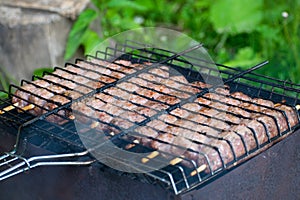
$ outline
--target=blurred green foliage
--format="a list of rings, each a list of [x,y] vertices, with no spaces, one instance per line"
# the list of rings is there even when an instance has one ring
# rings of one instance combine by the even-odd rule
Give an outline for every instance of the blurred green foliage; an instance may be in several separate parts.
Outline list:
[[[217,0],[213,1],[205,0],[185,0],[111,0],[107,1],[101,0],[91,0],[93,7],[85,10],[80,14],[71,31],[67,43],[65,55],[66,60],[72,57],[72,56],[79,46],[83,46],[86,54],[100,42],[113,35],[126,30],[140,27],[155,26],[166,27],[180,31],[187,34],[194,39],[204,44],[214,61],[220,63],[243,68],[252,66],[263,60],[269,60],[271,64],[261,69],[261,73],[282,79],[300,83],[300,10],[300,0],[279,0],[275,1],[271,0]],[[100,23],[101,31],[97,32],[91,28],[91,23]]]
[[[9,87],[12,83],[16,85],[19,85],[18,81],[4,69],[3,70],[0,66],[0,89],[4,91],[5,92],[0,91],[0,99],[4,99],[8,97],[8,96],[7,92],[9,91]],[[42,77],[43,76],[45,72],[50,72],[50,73],[54,71],[54,69],[49,67],[45,67],[43,68],[38,68],[34,70],[33,75],[38,77]],[[15,91],[10,91],[13,92]]]
[[[43,77],[43,76],[45,72],[52,73],[54,70],[55,69],[50,67],[47,67],[43,68],[38,68],[34,70],[33,75],[39,77]]]
[[[4,91],[8,91],[9,89],[9,85],[11,82],[15,83],[17,82],[5,69],[0,67],[0,89]],[[8,96],[6,92],[4,92],[0,91],[0,99],[3,98],[7,98]]]

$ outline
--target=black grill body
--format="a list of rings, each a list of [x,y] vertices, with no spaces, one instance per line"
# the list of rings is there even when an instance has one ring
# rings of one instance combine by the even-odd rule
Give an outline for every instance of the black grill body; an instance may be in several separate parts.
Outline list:
[[[26,173],[11,178],[0,183],[0,190],[2,199],[23,199],[25,200],[38,199],[48,200],[53,199],[112,199],[121,200],[126,199],[131,200],[140,199],[151,200],[153,199],[164,200],[168,199],[173,200],[221,199],[299,199],[300,195],[298,188],[300,181],[300,172],[299,168],[300,164],[300,145],[300,133],[297,131],[289,137],[273,146],[242,165],[223,176],[201,188],[177,196],[159,186],[141,182],[125,176],[120,176],[114,173],[109,172],[96,165],[88,167],[56,167],[52,166],[35,169]],[[1,138],[5,138],[0,141],[1,151],[6,150],[10,150],[11,146],[15,142],[15,138],[9,133],[1,129]],[[42,154],[49,153],[44,149],[29,145],[27,150],[29,154]]]
[[[107,185],[115,185],[115,180],[122,180],[117,187],[126,188],[126,180],[131,179],[133,189],[129,191],[125,189],[119,192],[131,199],[142,198],[140,190],[145,190],[148,195],[154,198],[173,198],[192,199],[197,196],[205,195],[204,188],[209,188],[212,182],[218,182],[220,177],[233,170],[230,174],[238,173],[235,169],[241,169],[249,163],[253,163],[253,165],[248,166],[249,173],[243,172],[243,175],[257,178],[256,174],[262,171],[266,174],[271,173],[268,175],[259,177],[263,179],[277,173],[274,171],[259,170],[264,167],[263,159],[265,159],[263,154],[259,154],[269,147],[284,139],[298,128],[298,125],[295,126],[289,126],[287,130],[279,133],[276,137],[270,138],[267,142],[248,152],[241,157],[237,158],[232,162],[224,164],[221,168],[216,171],[208,173],[200,173],[196,176],[186,177],[182,174],[190,174],[193,169],[189,169],[180,165],[168,166],[164,169],[142,174],[135,174],[120,172],[107,167],[100,163],[94,163],[87,172],[85,168],[78,168],[74,169],[74,173],[79,173],[82,188],[77,190],[84,190],[97,185],[105,185],[100,176],[104,177],[109,176],[122,175],[122,177],[110,180],[106,179]],[[0,125],[8,132],[14,134],[19,134],[20,138],[26,143],[20,141],[20,146],[26,146],[25,151],[28,151],[27,146],[33,145],[34,152],[33,155],[37,155],[49,152],[57,154],[79,152],[85,151],[85,147],[82,144],[72,121],[61,125],[56,124],[45,121],[46,117],[62,109],[66,109],[69,105],[63,105],[57,109],[49,112],[39,117],[34,116],[27,113],[19,113],[16,109],[1,115]],[[216,76],[220,76],[230,87],[231,92],[236,91],[241,91],[253,98],[256,97],[274,101],[276,103],[284,102],[286,104],[294,107],[299,104],[299,96],[300,86],[286,82],[259,75],[252,72],[246,73],[238,69],[227,67],[219,64],[220,74],[213,69],[209,68],[205,69],[207,74],[206,79],[214,78]],[[167,60],[166,64],[174,68],[182,74],[190,81],[199,80],[203,80],[202,76],[193,70],[200,68],[205,68],[205,61],[194,58],[194,63],[188,62],[181,58],[182,57],[170,59],[170,52],[152,49],[151,51],[136,47],[126,44],[121,50],[108,48],[106,52],[98,52],[95,59],[106,60],[114,60],[116,55],[120,53],[129,52],[128,48],[134,49],[133,53],[125,53],[118,59],[124,59],[136,63],[143,61],[154,62],[159,62]],[[295,157],[295,153],[299,152],[295,146],[285,146],[287,152],[292,152],[287,163],[292,166],[300,160]],[[112,137],[113,142],[123,145],[129,142],[122,134]],[[103,91],[107,88],[115,86],[111,84],[95,90],[83,97],[84,98]],[[242,179],[236,178],[236,181],[228,182],[240,185],[240,193],[245,195],[245,191],[241,192],[245,184]],[[91,192],[82,192],[82,195],[96,195],[107,187],[98,186],[102,189],[95,189]],[[5,100],[1,100],[1,109],[10,105],[10,99]],[[116,188],[109,195],[109,190],[103,193],[108,196],[119,195]],[[92,159],[92,155],[85,155],[78,160]],[[253,160],[258,159],[258,154],[262,161],[256,161],[261,165],[255,165]],[[209,91],[207,89],[196,95],[201,96]],[[277,166],[276,162],[272,160],[275,171]],[[219,189],[214,189],[225,194],[230,194]],[[245,161],[252,158],[252,160],[241,166]],[[286,173],[286,169],[283,167],[279,170]],[[140,185],[135,182],[137,180],[144,183]],[[11,88],[19,89],[19,87],[11,85]],[[252,186],[256,185],[258,181],[253,181]],[[167,108],[170,110],[175,109],[176,106]],[[282,155],[288,157],[284,151]],[[296,167],[295,174],[299,172]],[[158,197],[152,195],[159,193]],[[173,194],[181,194],[181,196],[176,196]],[[91,178],[95,183],[90,183]],[[133,194],[136,186],[136,194]],[[149,53],[153,56],[147,57]],[[71,180],[67,178],[66,183]],[[26,156],[26,152],[21,154]],[[273,187],[269,182],[270,188]],[[88,177],[92,174],[92,178]],[[124,179],[124,187],[122,184]],[[290,142],[293,144],[294,140]]]

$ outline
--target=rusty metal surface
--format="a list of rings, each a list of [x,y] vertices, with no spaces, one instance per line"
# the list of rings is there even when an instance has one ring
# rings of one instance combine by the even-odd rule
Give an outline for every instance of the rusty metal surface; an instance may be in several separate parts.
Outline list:
[[[199,199],[204,200],[212,199],[216,200],[221,199],[270,199],[274,200],[278,199],[293,200],[300,199],[300,188],[299,190],[300,182],[300,130],[294,133],[282,141],[276,144],[269,149],[233,170],[211,183],[198,190],[195,190],[182,196],[182,199],[189,200],[195,200]]]
[[[88,199],[90,200],[99,199],[104,200],[108,199],[121,200],[129,199],[158,200],[174,200],[179,198],[169,192],[167,192],[162,188],[156,185],[152,185],[135,180],[130,179],[127,177],[101,171],[98,166],[82,167],[76,167],[72,166],[68,167],[64,166],[62,167],[49,166],[32,169],[31,171],[16,176],[0,182],[0,199],[19,200],[31,200],[35,199],[44,200],[78,200]],[[0,152],[7,151],[12,148],[16,138],[0,129]],[[27,149],[25,154],[42,155],[49,153],[48,151],[35,147],[31,145],[27,145]]]
[[[183,199],[187,200],[224,199],[300,199],[300,192],[299,188],[300,182],[300,131],[298,131],[249,161],[216,180],[201,188],[180,196],[175,196],[156,185],[151,185],[134,180],[106,172],[101,171],[97,166],[85,167],[43,167],[34,169],[30,172],[13,177],[0,183],[0,193],[1,199],[21,199],[25,200],[30,199],[91,199],[128,199],[153,199],[157,200],[162,199]],[[12,146],[14,139],[2,130],[0,132],[0,149],[2,153],[4,146]],[[28,151],[35,153],[44,153],[43,150],[30,146]]]

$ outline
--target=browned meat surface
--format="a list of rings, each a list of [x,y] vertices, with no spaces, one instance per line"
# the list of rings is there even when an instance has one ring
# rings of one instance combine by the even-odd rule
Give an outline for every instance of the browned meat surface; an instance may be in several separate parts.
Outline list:
[[[148,146],[161,152],[163,156],[171,159],[175,156],[185,158],[181,163],[189,167],[193,167],[191,160],[198,166],[205,164],[210,166],[213,171],[218,169],[251,151],[299,123],[296,109],[283,104],[275,104],[271,101],[258,98],[253,98],[241,92],[230,93],[229,86],[220,87],[190,102],[178,104],[207,88],[211,88],[211,85],[198,81],[190,83],[184,77],[179,75],[166,66],[161,66],[144,72],[125,81],[116,81],[153,63],[136,64],[123,60],[119,60],[112,63],[91,57],[90,61],[79,61],[74,65],[68,65],[62,69],[58,68],[53,74],[44,76],[42,80],[36,80],[29,84],[22,86],[22,90],[17,90],[11,101],[21,108],[32,103],[36,105],[30,112],[35,115],[41,115],[58,108],[62,105],[75,101],[69,108],[59,110],[56,114],[49,115],[46,120],[56,123],[64,123],[69,116],[75,115],[77,121],[102,133],[109,131],[113,135],[130,128],[135,129],[127,134],[136,138],[141,145]],[[113,82],[117,84],[77,102],[80,97]],[[169,112],[164,111],[174,105],[178,106]],[[134,126],[142,122],[146,122],[141,126]]]
[[[17,90],[12,98],[12,103],[15,104],[17,103],[18,105],[18,107],[22,108],[29,104],[28,100],[30,95],[31,94],[26,91],[28,91],[30,92],[35,90],[37,88],[33,85],[31,84],[27,84],[22,86],[22,90]]]
[[[290,124],[290,127],[292,127],[299,123],[296,109],[286,105],[278,105],[280,106],[276,107],[278,109],[285,112],[286,117],[287,116],[289,124]]]
[[[34,92],[34,94],[29,96],[29,102],[35,102],[33,103],[37,106],[32,110],[30,110],[31,113],[36,115],[40,115],[42,110],[42,108],[47,101],[47,100],[53,96],[55,94],[45,89],[41,88],[37,88]]]

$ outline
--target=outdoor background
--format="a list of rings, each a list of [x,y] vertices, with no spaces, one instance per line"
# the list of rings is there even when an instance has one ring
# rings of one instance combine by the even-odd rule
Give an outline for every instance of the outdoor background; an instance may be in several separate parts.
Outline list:
[[[262,70],[265,74],[282,79],[300,83],[300,43],[299,39],[300,35],[300,0],[254,0],[220,0],[216,1],[204,0],[199,1],[195,0],[189,0],[185,1],[181,0],[172,1],[168,0],[116,0],[106,1],[92,0],[94,5],[94,9],[85,10],[78,19],[73,28],[70,34],[65,56],[66,59],[70,58],[79,45],[83,45],[85,52],[89,52],[98,42],[110,36],[129,29],[148,26],[159,26],[171,28],[185,33],[194,39],[204,44],[214,61],[231,66],[244,67],[249,67],[258,63],[264,60],[270,60],[269,66]],[[94,21],[101,24],[101,30],[97,32],[88,26]]]
[[[206,0],[174,0],[112,0],[108,1],[100,0],[91,0],[91,5],[80,14],[73,25],[72,29],[69,34],[64,57],[66,61],[71,59],[76,51],[81,50],[86,54],[94,48],[98,43],[111,36],[126,30],[142,27],[154,27],[156,26],[170,28],[184,33],[196,40],[204,44],[210,55],[215,62],[235,67],[248,68],[265,60],[270,60],[269,64],[259,71],[261,73],[284,80],[288,80],[300,84],[300,0],[218,0],[214,1]],[[0,74],[1,85],[6,90],[9,81],[13,80],[13,74],[6,75],[5,78]],[[34,73],[40,73],[39,69]]]

